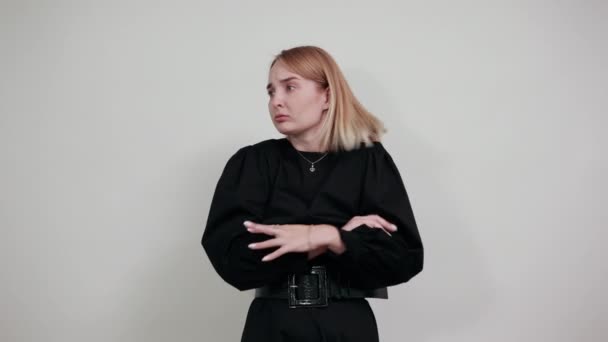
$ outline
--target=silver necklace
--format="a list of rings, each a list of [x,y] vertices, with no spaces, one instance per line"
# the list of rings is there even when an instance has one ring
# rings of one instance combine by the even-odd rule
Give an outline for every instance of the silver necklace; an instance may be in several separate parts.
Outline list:
[[[321,157],[317,160],[313,162],[309,160],[300,153],[300,151],[296,150],[296,153],[297,151],[299,155],[310,163],[311,163],[311,167],[309,169],[310,172],[315,172],[316,168],[315,169],[314,164],[320,161],[321,160],[326,156],[327,156],[328,152],[327,152]]]

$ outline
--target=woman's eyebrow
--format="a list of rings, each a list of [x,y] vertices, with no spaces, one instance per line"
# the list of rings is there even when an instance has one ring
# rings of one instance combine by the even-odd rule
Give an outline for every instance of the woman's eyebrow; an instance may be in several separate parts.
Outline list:
[[[284,83],[295,79],[299,79],[298,77],[292,76],[278,81],[280,82],[278,83]],[[268,89],[272,87],[272,84],[270,83],[268,83],[266,87],[266,89]]]

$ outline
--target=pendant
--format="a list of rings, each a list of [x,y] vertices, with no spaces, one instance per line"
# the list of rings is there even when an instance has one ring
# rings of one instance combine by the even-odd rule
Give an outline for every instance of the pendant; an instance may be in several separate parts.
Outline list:
[[[311,166],[309,170],[311,171],[309,172],[314,172],[316,170],[313,163],[312,165],[311,163]]]

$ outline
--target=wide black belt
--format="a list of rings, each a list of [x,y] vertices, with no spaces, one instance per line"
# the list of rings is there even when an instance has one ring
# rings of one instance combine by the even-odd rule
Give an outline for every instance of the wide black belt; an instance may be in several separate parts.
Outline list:
[[[353,288],[336,280],[334,276],[329,276],[325,265],[316,265],[311,267],[309,273],[292,273],[288,275],[287,281],[277,284],[268,285],[255,289],[255,298],[275,298],[288,299],[288,305],[290,308],[305,307],[324,307],[329,305],[329,298],[341,299],[352,298],[379,298],[388,299],[388,292],[386,287],[374,289],[363,289]]]

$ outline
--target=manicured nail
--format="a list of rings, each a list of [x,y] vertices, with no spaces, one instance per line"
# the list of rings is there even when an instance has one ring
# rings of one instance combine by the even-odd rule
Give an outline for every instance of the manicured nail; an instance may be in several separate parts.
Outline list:
[[[248,245],[249,248],[253,248],[257,245],[254,243],[252,243]]]
[[[397,226],[394,224],[392,224],[392,227],[396,230],[397,230]]]
[[[270,258],[267,256],[266,256],[262,258],[262,261],[266,261]]]
[[[250,226],[251,224],[251,222],[249,221],[245,221],[242,223],[246,226]]]

